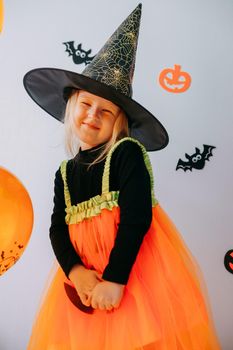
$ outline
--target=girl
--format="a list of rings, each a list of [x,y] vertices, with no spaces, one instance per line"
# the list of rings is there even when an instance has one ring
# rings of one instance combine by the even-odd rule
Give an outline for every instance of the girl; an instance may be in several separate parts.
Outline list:
[[[47,293],[34,326],[28,349],[63,350],[214,350],[219,348],[201,289],[197,266],[177,231],[154,197],[152,169],[146,150],[159,150],[168,144],[167,130],[150,113],[131,98],[131,86],[141,10],[140,4],[117,30],[82,74],[49,68],[33,70],[25,76],[24,83],[28,92],[38,104],[56,118],[62,120],[65,107],[65,125],[68,148],[76,154],[71,160],[62,162],[56,174],[54,204],[50,233],[51,243],[60,266],[57,270]]]

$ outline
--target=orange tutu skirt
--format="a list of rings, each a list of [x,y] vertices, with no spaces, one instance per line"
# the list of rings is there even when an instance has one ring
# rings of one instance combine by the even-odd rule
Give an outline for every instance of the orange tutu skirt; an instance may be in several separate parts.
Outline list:
[[[57,267],[47,291],[33,328],[28,350],[157,350],[211,350],[220,349],[212,322],[204,285],[199,269],[188,249],[173,224],[160,206],[156,205],[153,209],[153,218],[151,226],[145,237],[130,275],[120,307],[112,311],[95,310],[91,313],[84,312],[76,307],[66,293],[64,283],[71,284],[64,274],[60,267]],[[99,215],[83,221],[78,224],[69,225],[70,238],[74,246],[87,268],[92,268],[102,273],[108,262],[109,255],[113,246],[119,220],[119,207],[115,207],[111,210],[103,209]]]

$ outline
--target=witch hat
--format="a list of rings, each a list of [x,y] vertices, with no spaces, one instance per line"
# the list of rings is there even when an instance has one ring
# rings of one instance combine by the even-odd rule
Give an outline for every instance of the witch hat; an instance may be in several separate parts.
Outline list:
[[[40,68],[29,71],[24,77],[24,86],[30,96],[38,105],[55,118],[63,122],[67,99],[73,89],[79,89],[84,90],[109,100],[122,108],[125,112],[128,118],[129,124],[130,136],[135,138],[141,142],[148,151],[158,150],[164,148],[168,143],[168,134],[163,126],[153,115],[137,102],[132,99],[132,83],[134,71],[142,5],[140,3],[118,28],[113,34],[91,62],[84,70],[81,74],[62,69],[50,68]]]

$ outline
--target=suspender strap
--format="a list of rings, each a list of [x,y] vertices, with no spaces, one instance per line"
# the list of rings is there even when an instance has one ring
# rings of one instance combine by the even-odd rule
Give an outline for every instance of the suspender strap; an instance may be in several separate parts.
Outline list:
[[[61,163],[60,168],[60,169],[64,185],[64,195],[66,207],[69,208],[71,207],[71,200],[69,191],[67,183],[67,177],[66,172],[67,164],[67,160],[65,160]]]
[[[109,152],[106,159],[105,163],[103,176],[102,181],[102,193],[108,193],[109,191],[109,184],[110,166],[111,158],[113,153],[118,146],[122,143],[126,141],[130,141],[136,143],[141,149],[146,167],[149,173],[150,177],[151,189],[152,205],[155,205],[157,202],[154,195],[154,181],[152,169],[151,164],[149,157],[145,148],[140,142],[135,139],[129,137],[125,137],[114,144],[114,145]]]

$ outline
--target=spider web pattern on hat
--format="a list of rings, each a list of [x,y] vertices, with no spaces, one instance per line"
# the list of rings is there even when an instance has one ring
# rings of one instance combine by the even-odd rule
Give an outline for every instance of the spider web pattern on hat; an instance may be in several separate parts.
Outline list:
[[[141,6],[139,5],[135,10],[118,28],[108,40],[102,49],[98,53],[89,66],[84,70],[82,74],[114,88],[123,94],[130,97],[132,94],[132,88],[131,88],[135,65],[135,60],[138,38],[140,18],[141,16]]]

